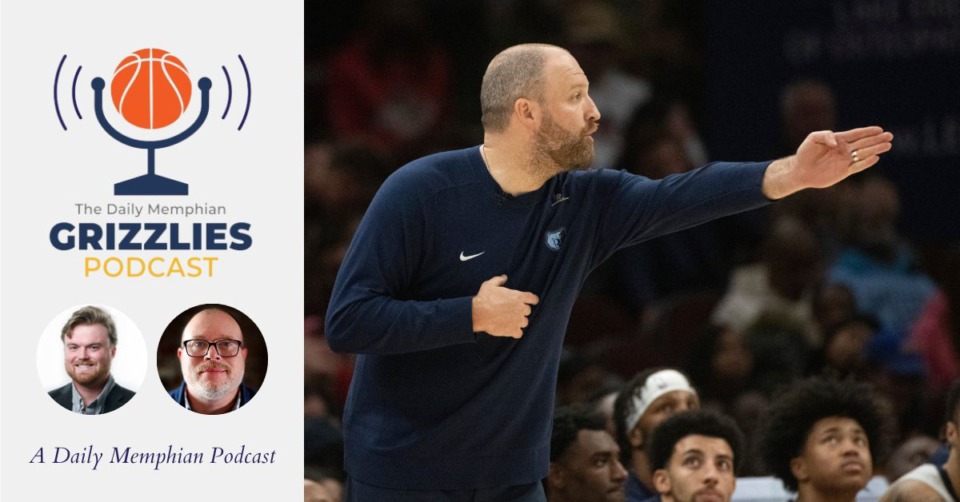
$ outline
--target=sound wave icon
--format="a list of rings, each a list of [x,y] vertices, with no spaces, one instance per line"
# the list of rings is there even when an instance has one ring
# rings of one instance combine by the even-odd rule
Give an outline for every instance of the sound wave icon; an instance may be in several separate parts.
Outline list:
[[[60,110],[58,94],[59,85],[59,81],[62,69],[67,58],[67,54],[64,54],[61,59],[55,75],[53,92],[54,102],[57,117],[63,129],[66,131],[67,127]],[[76,85],[83,66],[78,66],[74,75],[71,91],[73,106],[78,118],[82,120],[82,116],[76,101]]]
[[[251,101],[251,84],[248,69],[242,55],[238,55],[237,57],[241,65],[246,83],[246,102],[241,120],[237,130],[241,130],[245,123],[249,112]],[[223,72],[227,83],[227,102],[221,120],[225,119],[230,109],[233,95],[232,82],[231,78],[226,66],[221,66]]]
[[[237,130],[242,130],[248,118],[251,105],[252,85],[247,65],[242,55],[237,55],[240,69],[242,71],[245,87],[235,92],[230,72],[225,64],[221,66],[226,84],[227,97],[221,120],[226,120],[234,100],[235,94],[241,94],[241,91],[245,96],[245,102]],[[54,79],[53,92],[54,107],[58,121],[64,131],[68,130],[67,121],[61,105],[60,92],[60,83],[62,75],[65,81],[68,77],[64,72],[68,56],[64,54],[61,58],[57,67]],[[77,99],[77,88],[83,66],[78,64],[71,79],[69,96],[74,112],[78,120],[84,120]]]

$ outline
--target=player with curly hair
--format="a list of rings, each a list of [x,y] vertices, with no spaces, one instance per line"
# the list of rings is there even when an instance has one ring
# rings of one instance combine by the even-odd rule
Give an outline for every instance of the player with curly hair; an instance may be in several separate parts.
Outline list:
[[[737,467],[742,460],[743,434],[731,418],[712,412],[690,411],[672,415],[654,430],[648,449],[653,475],[653,482],[663,502],[692,502],[706,500],[729,502],[735,489]]]
[[[797,502],[840,501],[854,501],[858,492],[866,486],[873,473],[873,466],[886,452],[888,444],[888,421],[869,385],[849,380],[840,381],[821,377],[816,377],[794,383],[771,405],[762,430],[761,452],[767,465],[788,489],[797,493]]]

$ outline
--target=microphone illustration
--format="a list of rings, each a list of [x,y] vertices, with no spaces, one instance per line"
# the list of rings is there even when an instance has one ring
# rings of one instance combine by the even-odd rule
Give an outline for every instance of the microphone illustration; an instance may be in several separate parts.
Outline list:
[[[152,129],[162,128],[178,119],[189,103],[190,93],[190,82],[183,63],[165,51],[152,48],[137,51],[123,60],[117,68],[111,88],[114,103],[125,120],[137,127]],[[201,77],[196,84],[201,93],[201,106],[198,116],[190,126],[181,132],[166,139],[147,141],[128,137],[117,130],[108,121],[103,110],[103,92],[106,85],[104,79],[97,77],[90,82],[94,92],[94,108],[97,119],[101,126],[112,138],[128,146],[147,150],[147,174],[114,184],[114,195],[188,195],[188,184],[156,174],[155,169],[156,150],[178,144],[195,133],[205,121],[209,111],[209,93],[212,83],[209,78]]]

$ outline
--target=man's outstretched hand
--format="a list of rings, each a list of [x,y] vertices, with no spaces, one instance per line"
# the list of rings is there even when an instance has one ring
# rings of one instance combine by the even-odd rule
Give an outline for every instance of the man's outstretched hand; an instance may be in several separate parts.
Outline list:
[[[876,126],[872,126],[840,132],[820,131],[810,133],[799,147],[795,155],[774,161],[768,168],[764,176],[762,190],[765,196],[773,200],[778,199],[807,188],[823,188],[831,186],[851,175],[875,165],[879,160],[879,155],[891,150],[893,135]]]

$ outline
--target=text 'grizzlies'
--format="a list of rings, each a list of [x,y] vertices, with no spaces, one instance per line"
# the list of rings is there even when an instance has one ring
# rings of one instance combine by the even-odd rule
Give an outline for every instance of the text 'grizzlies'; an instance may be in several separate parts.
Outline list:
[[[182,227],[177,223],[77,223],[59,222],[51,228],[49,238],[53,247],[59,250],[211,250],[228,250],[242,251],[250,248],[252,244],[249,223],[241,222],[231,224],[223,223],[195,223]]]

